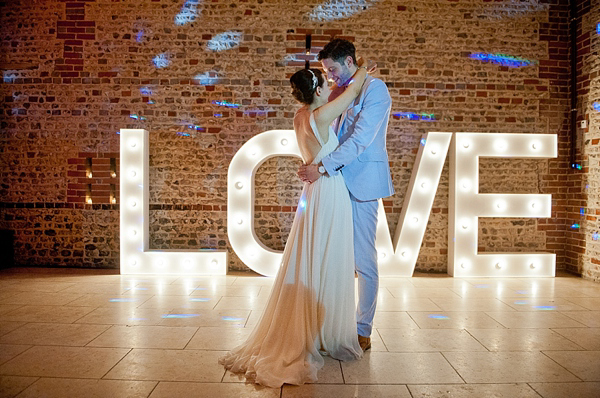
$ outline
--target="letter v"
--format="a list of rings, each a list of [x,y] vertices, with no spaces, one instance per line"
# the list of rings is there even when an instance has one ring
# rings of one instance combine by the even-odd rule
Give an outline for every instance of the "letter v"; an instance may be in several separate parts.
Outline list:
[[[387,220],[381,198],[379,201],[378,220],[376,236],[376,246],[378,254],[379,275],[384,276],[409,277],[413,274],[431,210],[452,136],[450,132],[430,132],[423,135],[415,161],[412,174],[396,230],[393,245]]]

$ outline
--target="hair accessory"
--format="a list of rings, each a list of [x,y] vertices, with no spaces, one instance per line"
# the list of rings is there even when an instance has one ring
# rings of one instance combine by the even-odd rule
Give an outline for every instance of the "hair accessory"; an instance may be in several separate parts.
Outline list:
[[[316,76],[312,70],[308,69],[308,71],[312,74],[312,78],[313,84],[312,89],[316,89],[316,88],[318,84],[318,80]]]

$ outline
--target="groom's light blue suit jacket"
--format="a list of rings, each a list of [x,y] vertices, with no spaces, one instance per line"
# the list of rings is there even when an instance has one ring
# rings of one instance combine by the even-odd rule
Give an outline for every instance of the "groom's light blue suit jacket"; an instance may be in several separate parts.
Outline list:
[[[372,200],[391,196],[394,192],[386,147],[386,134],[391,106],[391,98],[384,82],[368,75],[360,94],[335,123],[334,129],[337,133],[340,144],[336,150],[321,160],[329,176],[342,172],[347,188],[354,197],[362,201]]]

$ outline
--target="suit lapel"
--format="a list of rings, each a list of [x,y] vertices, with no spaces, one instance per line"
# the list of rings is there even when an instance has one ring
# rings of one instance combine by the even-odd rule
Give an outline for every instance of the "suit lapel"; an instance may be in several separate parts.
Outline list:
[[[338,120],[337,133],[338,138],[341,138],[343,135],[343,126],[347,113],[347,109],[339,116]]]

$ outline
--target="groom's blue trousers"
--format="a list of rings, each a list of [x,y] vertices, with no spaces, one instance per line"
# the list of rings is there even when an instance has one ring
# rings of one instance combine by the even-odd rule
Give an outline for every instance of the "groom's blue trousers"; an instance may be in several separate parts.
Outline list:
[[[358,276],[358,297],[359,299],[357,309],[357,331],[359,335],[367,337],[371,335],[376,305],[379,284],[377,260],[377,253],[375,245],[378,207],[378,200],[365,201],[361,201],[351,195],[353,219],[355,269]]]

